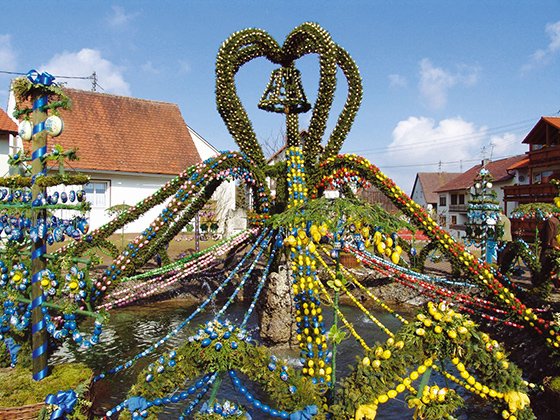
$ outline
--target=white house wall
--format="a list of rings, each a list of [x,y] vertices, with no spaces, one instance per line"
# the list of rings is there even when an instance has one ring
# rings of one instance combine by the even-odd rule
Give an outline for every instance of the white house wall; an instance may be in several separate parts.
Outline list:
[[[120,174],[84,173],[91,176],[91,182],[107,182],[108,188],[106,195],[106,206],[102,207],[93,205],[89,217],[90,229],[95,229],[111,221],[116,215],[110,216],[106,211],[109,207],[121,204],[132,206],[137,204],[154,193],[169,181],[173,177],[153,175],[155,176],[136,174],[124,175]],[[125,233],[138,233],[147,228],[150,224],[160,213],[164,209],[165,203],[151,209],[138,219],[127,225],[124,230]],[[60,186],[52,189],[60,192],[72,189],[82,189],[75,187],[68,187]],[[58,215],[64,218],[69,216],[70,211],[61,211]]]

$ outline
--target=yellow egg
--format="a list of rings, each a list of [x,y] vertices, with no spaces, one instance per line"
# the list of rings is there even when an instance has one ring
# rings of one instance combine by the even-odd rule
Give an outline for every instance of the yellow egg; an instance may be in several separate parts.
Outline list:
[[[44,287],[50,286],[48,285],[50,284],[49,280],[46,279],[42,279],[41,282],[41,286]]]

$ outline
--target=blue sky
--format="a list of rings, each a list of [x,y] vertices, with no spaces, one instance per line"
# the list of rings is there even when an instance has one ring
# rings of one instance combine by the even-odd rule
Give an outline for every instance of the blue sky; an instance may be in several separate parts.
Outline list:
[[[560,109],[560,2],[556,1],[265,1],[89,1],[25,1],[25,8],[13,1],[3,5],[0,15],[0,105],[5,111],[11,75],[2,72],[25,72],[35,69],[60,76],[89,76],[95,70],[104,92],[178,104],[186,122],[219,150],[237,149],[216,110],[214,91],[214,69],[216,55],[221,44],[233,32],[249,27],[265,29],[281,44],[293,28],[306,21],[316,22],[329,31],[334,41],[351,53],[360,69],[364,87],[364,100],[342,151],[359,153],[378,166],[409,194],[416,172],[467,170],[484,156],[495,159],[522,153],[527,149],[520,142],[541,116],[555,116]],[[283,117],[256,109],[256,105],[266,86],[273,66],[262,59],[244,65],[237,78],[240,96],[253,122],[259,139],[272,143],[282,131]],[[318,79],[317,56],[307,56],[295,65],[302,71],[305,91],[310,101],[315,101]],[[346,96],[345,81],[340,80],[329,122],[331,128]],[[92,81],[58,78],[69,86],[90,89]],[[304,127],[309,117],[303,116],[299,125]]]

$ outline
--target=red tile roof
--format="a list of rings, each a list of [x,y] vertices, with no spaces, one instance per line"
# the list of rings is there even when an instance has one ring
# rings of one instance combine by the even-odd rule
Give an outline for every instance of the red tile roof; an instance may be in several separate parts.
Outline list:
[[[0,133],[7,133],[16,135],[18,132],[18,127],[2,109],[0,109]]]
[[[66,89],[66,94],[73,100],[72,111],[60,111],[64,124],[64,132],[58,137],[48,137],[48,150],[55,144],[59,144],[67,151],[76,146],[81,160],[71,162],[71,167],[83,171],[92,170],[175,175],[201,160],[178,106],[174,104],[73,89]],[[24,142],[24,147],[30,147],[28,142]]]
[[[560,136],[560,117],[541,117],[541,118],[525,138],[522,143],[529,144],[547,144],[547,138],[552,143],[559,144]]]
[[[438,197],[436,190],[457,177],[462,173],[438,172],[440,173],[417,173],[417,177],[414,184],[413,191],[416,187],[416,183],[420,182],[425,199],[427,203],[437,203]]]
[[[494,178],[494,182],[504,182],[512,178],[514,176],[507,172],[508,168],[520,161],[524,159],[527,155],[520,155],[503,159],[487,163],[486,168]],[[461,190],[466,190],[472,186],[475,178],[482,168],[482,163],[473,167],[446,184],[437,190],[436,193],[443,192]]]

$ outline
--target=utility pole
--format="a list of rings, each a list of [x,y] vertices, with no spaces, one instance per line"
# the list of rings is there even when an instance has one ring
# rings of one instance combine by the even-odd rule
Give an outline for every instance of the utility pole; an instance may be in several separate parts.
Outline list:
[[[91,78],[92,80],[92,91],[95,92],[96,92],[97,84],[98,86],[97,80],[98,80],[95,70],[92,74]]]

